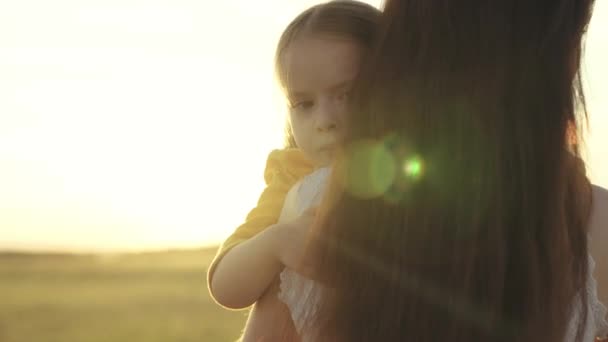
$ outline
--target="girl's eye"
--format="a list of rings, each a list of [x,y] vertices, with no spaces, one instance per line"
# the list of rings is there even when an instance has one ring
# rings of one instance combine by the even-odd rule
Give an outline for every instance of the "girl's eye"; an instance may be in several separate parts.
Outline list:
[[[292,109],[297,110],[307,110],[313,107],[314,103],[313,101],[306,100],[304,101],[299,101],[292,103]]]

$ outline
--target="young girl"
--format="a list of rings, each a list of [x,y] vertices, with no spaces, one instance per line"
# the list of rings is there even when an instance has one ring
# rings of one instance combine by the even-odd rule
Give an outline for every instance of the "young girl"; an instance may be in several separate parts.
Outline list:
[[[359,71],[360,61],[371,46],[375,33],[380,12],[372,6],[354,1],[334,1],[309,8],[292,21],[280,38],[276,53],[276,71],[289,103],[289,148],[272,152],[269,156],[264,174],[267,185],[258,202],[258,206],[251,211],[246,220],[222,245],[208,271],[208,283],[211,295],[220,305],[236,309],[247,307],[255,303],[245,333],[245,340],[285,340],[273,334],[272,327],[278,313],[281,318],[289,317],[277,297],[278,285],[277,278],[283,267],[299,269],[305,233],[314,215],[310,210],[294,220],[301,213],[292,206],[283,203],[290,188],[305,176],[318,169],[311,177],[321,179],[322,169],[331,163],[335,152],[343,137],[346,111],[346,102],[351,85]],[[285,331],[283,325],[277,331]]]

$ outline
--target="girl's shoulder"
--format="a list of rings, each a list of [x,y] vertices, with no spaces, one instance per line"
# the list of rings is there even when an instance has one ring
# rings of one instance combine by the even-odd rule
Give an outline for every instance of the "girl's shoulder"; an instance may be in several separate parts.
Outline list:
[[[264,177],[267,184],[271,184],[278,175],[292,179],[300,179],[309,174],[314,170],[314,166],[311,161],[309,161],[301,150],[296,148],[286,148],[271,151],[267,159]]]

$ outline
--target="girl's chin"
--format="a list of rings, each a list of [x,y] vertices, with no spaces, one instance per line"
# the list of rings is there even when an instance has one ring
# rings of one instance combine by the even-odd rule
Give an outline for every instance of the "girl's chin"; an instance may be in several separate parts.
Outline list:
[[[326,152],[328,153],[323,153],[322,155],[317,157],[315,161],[315,165],[319,168],[323,167],[327,167],[331,165],[333,158],[333,153],[331,152]]]

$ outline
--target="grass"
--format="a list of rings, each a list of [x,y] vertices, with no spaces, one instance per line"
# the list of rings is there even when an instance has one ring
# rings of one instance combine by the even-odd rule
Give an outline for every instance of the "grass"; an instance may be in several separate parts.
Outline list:
[[[213,256],[214,249],[114,255],[80,255],[0,253],[0,342],[19,342],[42,341],[49,342],[172,341],[235,341],[246,320],[246,311],[230,311],[220,307],[209,297],[206,286],[206,269]]]

